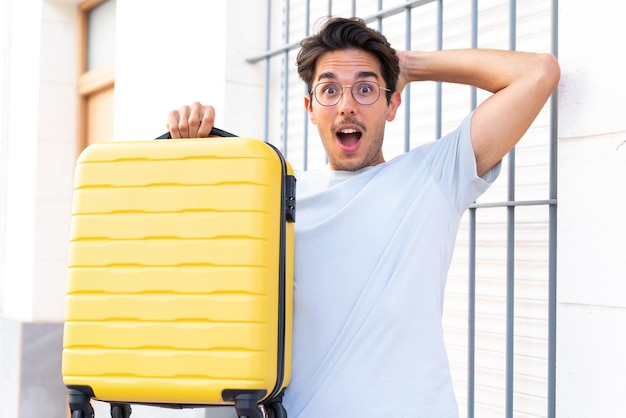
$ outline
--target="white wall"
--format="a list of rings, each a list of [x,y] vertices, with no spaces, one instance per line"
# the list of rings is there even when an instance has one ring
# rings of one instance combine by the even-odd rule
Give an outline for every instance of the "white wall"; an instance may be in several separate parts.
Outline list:
[[[5,75],[10,83],[6,93],[7,137],[7,167],[5,215],[6,219],[3,277],[4,281],[3,298],[4,311],[17,316],[29,318],[32,314],[32,303],[34,247],[34,225],[36,181],[36,159],[32,157],[37,154],[37,135],[38,113],[36,109],[39,97],[39,56],[41,5],[36,1],[27,1],[13,4],[9,11],[9,22],[13,22],[8,33],[8,61]],[[30,117],[26,116],[28,112],[19,112],[18,109],[29,109]],[[15,21],[24,22],[16,26]]]
[[[164,132],[168,112],[196,101],[213,105],[216,109],[216,126],[241,135],[258,136],[262,134],[262,109],[258,109],[258,101],[245,99],[252,96],[261,97],[262,67],[245,63],[245,58],[264,50],[264,32],[260,29],[264,22],[264,2],[237,0],[225,2],[208,1],[204,2],[171,0],[159,2],[157,8],[151,0],[117,0],[117,40],[115,106],[115,140],[151,139]]]
[[[6,37],[4,54],[7,61],[3,75],[3,150],[7,157],[3,222],[5,226],[1,269],[3,309],[5,315],[27,321],[61,321],[63,317],[63,306],[65,283],[66,248],[71,192],[71,176],[75,143],[75,94],[76,88],[75,59],[75,6],[34,0],[9,2],[7,26],[2,28]]]
[[[75,145],[76,109],[76,5],[39,0],[1,1],[0,22],[2,53],[0,61],[0,366],[0,416],[8,418],[30,418],[34,409],[46,410],[49,417],[64,418],[64,390],[59,372],[60,342],[64,309],[68,235]]]
[[[564,417],[616,416],[626,409],[626,329],[626,219],[624,208],[626,201],[626,86],[623,69],[626,65],[626,54],[614,41],[626,38],[626,27],[618,5],[600,8],[593,2],[562,2],[560,6],[560,61],[563,74],[559,91],[559,175],[557,389],[558,415]]]
[[[38,107],[39,119],[38,132],[36,213],[34,221],[36,230],[33,305],[33,320],[60,322],[64,317],[66,272],[74,162],[75,158],[77,117],[75,108],[77,103],[76,88],[77,79],[76,70],[76,30],[77,12],[74,4],[45,1],[42,3],[40,89]]]

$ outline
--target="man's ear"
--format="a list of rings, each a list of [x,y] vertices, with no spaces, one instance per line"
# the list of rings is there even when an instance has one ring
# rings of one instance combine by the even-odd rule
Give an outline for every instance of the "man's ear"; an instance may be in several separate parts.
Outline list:
[[[316,124],[316,118],[312,108],[312,101],[310,96],[305,96],[304,99],[304,105],[306,110],[309,114],[309,116],[311,123]]]
[[[402,101],[401,97],[401,93],[397,91],[394,91],[391,96],[391,98],[388,106],[388,110],[386,118],[386,120],[390,122],[394,120],[396,116],[397,109],[398,109]]]

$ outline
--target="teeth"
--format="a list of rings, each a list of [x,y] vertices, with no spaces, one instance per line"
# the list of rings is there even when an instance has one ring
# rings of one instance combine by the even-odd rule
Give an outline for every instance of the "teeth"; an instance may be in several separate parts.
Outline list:
[[[357,133],[358,131],[354,129],[345,129],[341,131],[340,132],[340,133],[345,134],[350,134]]]

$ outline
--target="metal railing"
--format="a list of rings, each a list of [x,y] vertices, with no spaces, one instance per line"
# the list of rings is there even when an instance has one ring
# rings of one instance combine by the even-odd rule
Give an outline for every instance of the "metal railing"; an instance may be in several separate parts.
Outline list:
[[[481,261],[477,254],[477,234],[481,227],[477,219],[478,212],[500,208],[506,211],[506,325],[502,332],[506,335],[505,366],[504,410],[506,417],[513,417],[515,409],[515,356],[516,314],[515,310],[517,209],[523,207],[547,207],[547,216],[540,225],[547,230],[546,303],[547,328],[545,357],[547,366],[543,404],[548,409],[537,416],[555,417],[556,311],[556,264],[557,156],[557,120],[556,95],[553,95],[547,107],[548,175],[544,182],[547,189],[547,197],[538,199],[516,200],[516,150],[511,151],[506,160],[506,198],[501,201],[476,202],[468,211],[468,272],[467,380],[466,417],[474,418],[476,409],[476,356],[477,282],[480,278],[476,270]],[[309,165],[309,130],[306,113],[302,117],[301,127],[297,128],[299,145],[294,147],[294,140],[288,141],[289,133],[295,123],[289,118],[294,111],[290,106],[290,84],[297,76],[291,67],[290,53],[299,49],[299,40],[293,41],[293,24],[298,23],[302,30],[301,37],[308,36],[313,13],[311,0],[284,1],[279,5],[267,0],[267,32],[266,51],[248,59],[248,63],[265,63],[265,122],[264,137],[269,140],[271,127],[280,123],[282,151],[287,155],[293,147],[302,149],[301,166],[306,170]],[[354,16],[358,15],[381,31],[386,19],[404,17],[404,36],[402,48],[412,49],[415,38],[415,13],[428,5],[429,15],[435,21],[431,22],[434,48],[443,49],[446,29],[445,10],[453,1],[433,0],[419,0],[397,1],[394,6],[383,7],[383,0],[340,2],[329,0],[322,6],[318,0],[314,5],[325,8],[317,12],[326,15],[338,14]],[[411,85],[407,85],[404,94],[403,152],[411,148],[414,134],[412,124],[416,119]],[[434,140],[442,136],[444,124],[444,89],[442,83],[435,83],[432,129]],[[518,3],[514,0],[509,0],[500,12],[507,13],[508,35],[508,49],[517,50],[518,30]],[[551,0],[550,4],[540,2],[550,16],[546,30],[549,36],[547,50],[557,56],[558,0]],[[481,34],[479,0],[472,0],[470,9],[466,17],[471,27],[468,46],[478,47]],[[272,89],[271,81],[273,73],[280,73],[280,83],[282,108],[279,119],[270,111],[270,93]],[[277,7],[282,9],[282,44],[276,48],[272,46],[271,28],[278,26],[271,21]],[[470,88],[467,111],[473,110],[478,105],[478,90]],[[361,9],[371,8],[374,2],[377,9],[360,15]],[[291,16],[296,5],[300,8],[297,17]],[[344,7],[340,14],[334,8],[339,6]],[[302,88],[302,94],[306,95],[306,88]]]

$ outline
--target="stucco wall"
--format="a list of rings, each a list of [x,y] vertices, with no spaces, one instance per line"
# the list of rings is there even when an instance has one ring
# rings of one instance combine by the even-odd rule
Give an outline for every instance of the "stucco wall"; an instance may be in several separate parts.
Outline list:
[[[626,29],[617,5],[599,7],[593,2],[564,2],[560,4],[559,57],[563,74],[559,90],[559,181],[557,365],[557,397],[559,417],[614,416],[626,408],[626,356],[626,330],[626,228],[625,208],[626,198],[626,83],[622,70],[626,64],[626,55],[614,42],[626,36]]]

